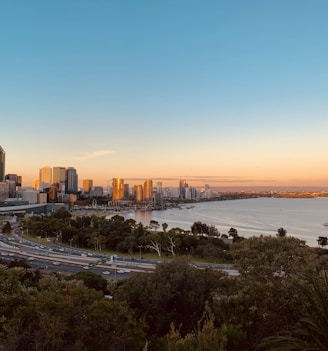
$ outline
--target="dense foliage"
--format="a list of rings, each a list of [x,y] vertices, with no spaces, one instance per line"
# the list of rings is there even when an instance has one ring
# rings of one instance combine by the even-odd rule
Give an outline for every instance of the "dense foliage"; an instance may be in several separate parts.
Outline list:
[[[53,238],[59,242],[76,247],[92,249],[99,251],[103,250],[114,251],[131,254],[140,252],[141,247],[143,252],[148,251],[156,252],[160,256],[191,255],[209,259],[220,260],[232,259],[229,253],[229,246],[219,234],[217,230],[213,227],[200,222],[195,222],[191,231],[186,233],[179,228],[174,228],[166,232],[167,224],[163,223],[162,232],[157,221],[151,221],[149,226],[145,227],[142,223],[138,223],[132,219],[125,220],[123,216],[115,215],[107,220],[105,217],[89,216],[85,216],[72,218],[71,214],[63,208],[47,216],[30,216],[24,223],[24,229],[29,235]]]
[[[328,305],[327,250],[309,248],[300,240],[287,236],[279,237],[253,237],[233,244],[231,251],[241,275],[233,279],[214,269],[196,269],[187,258],[179,258],[158,264],[154,273],[138,273],[116,285],[108,281],[105,289],[103,278],[88,272],[83,272],[74,275],[68,280],[56,275],[32,270],[23,262],[17,262],[11,266],[0,265],[0,350],[84,350],[183,351],[292,350],[327,350],[328,340],[326,335],[328,315]],[[113,300],[105,299],[105,293],[109,290]]]
[[[97,217],[72,218],[67,211],[62,210],[50,216],[31,216],[23,226],[31,235],[54,236],[66,243],[72,240],[82,246],[98,249],[103,248],[127,252],[139,250],[138,246],[154,250],[157,244],[160,253],[169,252],[174,258],[160,261],[153,273],[137,273],[119,282],[108,280],[91,272],[82,272],[64,278],[56,274],[31,270],[23,260],[0,265],[0,350],[49,351],[57,350],[108,351],[114,350],[153,351],[227,351],[278,350],[328,350],[327,330],[328,326],[328,254],[325,248],[310,248],[301,240],[288,236],[284,228],[279,228],[276,236],[267,236],[240,238],[235,227],[229,230],[227,237],[232,237],[229,247],[218,232],[200,222],[195,222],[190,233],[184,233],[176,229],[168,231],[165,225],[162,232],[156,222],[151,224],[151,229],[116,215],[109,220]],[[202,252],[215,261],[220,259],[226,251],[241,275],[232,278],[213,268],[199,269],[192,264],[190,253],[201,256]],[[109,293],[113,298],[107,299]]]

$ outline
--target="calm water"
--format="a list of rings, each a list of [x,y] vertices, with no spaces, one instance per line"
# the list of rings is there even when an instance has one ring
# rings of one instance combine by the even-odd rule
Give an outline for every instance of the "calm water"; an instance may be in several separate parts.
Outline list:
[[[309,246],[317,246],[317,241],[318,236],[328,236],[328,227],[322,225],[328,222],[328,198],[298,199],[272,198],[257,198],[255,199],[232,200],[226,201],[208,202],[193,204],[194,207],[188,209],[189,205],[183,206],[183,209],[171,209],[163,211],[159,211],[135,212],[126,214],[124,218],[131,218],[146,225],[152,220],[158,221],[160,225],[165,222],[168,224],[168,229],[175,227],[179,227],[183,229],[190,229],[192,225],[195,221],[200,221],[209,225],[215,225],[221,234],[226,233],[232,227],[236,228],[241,236],[247,237],[255,235],[275,235],[278,228],[283,227],[287,230],[287,235],[291,235],[306,241]]]

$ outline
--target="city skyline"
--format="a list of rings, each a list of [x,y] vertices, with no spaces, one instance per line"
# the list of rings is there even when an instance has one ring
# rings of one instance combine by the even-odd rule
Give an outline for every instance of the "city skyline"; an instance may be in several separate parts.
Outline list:
[[[6,152],[6,173],[21,175],[24,188],[32,185],[43,166],[73,168],[77,170],[80,187],[83,179],[92,179],[94,185],[108,186],[116,176],[134,185],[150,178],[175,187],[182,178],[194,186],[209,184],[213,187],[239,186],[243,187],[328,186],[328,166],[325,159],[328,142],[326,131],[328,127],[327,68],[328,49],[325,43],[328,36],[327,12],[328,2],[321,0],[310,2],[303,0],[283,2],[243,1],[146,1],[82,1],[76,2],[8,2],[0,4],[0,75],[2,83],[0,87],[0,144]]]

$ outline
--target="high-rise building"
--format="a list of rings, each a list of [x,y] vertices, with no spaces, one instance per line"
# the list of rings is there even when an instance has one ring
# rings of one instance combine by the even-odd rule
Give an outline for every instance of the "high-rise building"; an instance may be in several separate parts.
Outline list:
[[[152,180],[146,180],[144,183],[144,201],[151,201],[153,197],[153,185]]]
[[[49,188],[52,184],[52,168],[49,166],[43,166],[39,171],[39,188],[42,189]]]
[[[123,200],[124,198],[124,180],[120,178],[113,178],[112,185],[112,201]]]
[[[0,182],[0,201],[3,201],[7,199],[8,197],[9,199],[9,183],[7,182]]]
[[[125,200],[129,200],[129,184],[124,184],[124,198]]]
[[[5,178],[5,153],[4,149],[0,146],[0,182],[3,182]]]
[[[64,192],[65,190],[66,169],[65,167],[53,167],[53,184],[56,186],[57,190]]]
[[[135,194],[135,199],[137,202],[141,202],[143,199],[143,188],[141,184],[140,185],[136,185],[134,186]]]
[[[93,188],[93,180],[89,179],[84,179],[83,182],[83,189],[85,193],[90,193],[90,192]]]
[[[6,174],[5,176],[5,180],[15,181],[13,182],[15,182],[15,186],[17,187],[21,186],[21,176],[19,176],[16,174]]]
[[[188,187],[188,183],[187,185],[186,180],[180,180],[179,183],[179,198],[185,199],[183,198],[185,198],[186,188]]]
[[[56,202],[58,201],[57,192],[57,187],[54,185],[52,185],[49,189],[49,202]]]
[[[66,170],[65,188],[65,192],[68,194],[77,194],[78,192],[78,176],[75,168],[73,167],[68,167]]]

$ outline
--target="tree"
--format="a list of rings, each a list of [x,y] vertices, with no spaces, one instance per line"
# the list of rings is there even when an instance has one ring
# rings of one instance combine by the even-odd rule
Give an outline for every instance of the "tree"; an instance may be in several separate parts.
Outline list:
[[[7,321],[1,337],[0,349],[8,351],[21,350],[45,350],[49,351],[66,350],[88,350],[109,351],[124,350],[128,351],[141,350],[144,343],[144,336],[141,328],[131,314],[122,303],[105,299],[103,293],[87,288],[79,283],[74,282],[60,281],[53,278],[44,281],[40,291],[36,294],[35,298],[31,299],[24,303],[16,305],[13,309],[14,313],[11,319]]]
[[[154,220],[150,220],[149,227],[150,229],[154,229],[156,230],[158,229],[160,225],[159,225],[158,221]]]
[[[328,238],[327,237],[319,236],[317,241],[319,246],[323,247],[322,248],[327,246],[328,242]]]
[[[146,240],[146,244],[147,242],[146,248],[153,249],[151,250],[155,250],[159,257],[161,256],[163,243],[163,238],[161,234],[159,233],[151,233],[147,235]]]
[[[11,225],[9,221],[8,221],[3,225],[2,230],[2,231],[4,234],[8,234],[11,233]]]
[[[275,336],[266,338],[258,345],[257,349],[260,350],[316,350],[328,350],[328,339],[327,335],[328,325],[328,276],[326,271],[320,276],[313,276],[309,285],[299,287],[306,301],[305,308],[302,310],[300,319],[290,331],[283,333],[279,336]]]
[[[236,292],[219,301],[218,313],[222,314],[222,320],[234,326],[238,330],[243,331],[247,336],[247,344],[254,346],[265,337],[287,329],[294,324],[299,314],[299,307],[303,299],[300,295],[300,289],[296,282],[306,281],[311,274],[316,271],[317,255],[302,241],[293,237],[286,237],[280,238],[267,236],[265,237],[252,237],[233,245],[231,249],[235,264],[240,273],[237,283]],[[245,350],[245,345],[240,345],[239,349]]]
[[[280,237],[281,238],[286,236],[287,232],[287,230],[286,230],[282,227],[280,227],[277,232],[277,237]]]
[[[163,224],[162,222],[162,227],[165,234],[167,227],[168,229],[168,225],[165,221]]]
[[[88,272],[82,271],[75,274],[70,275],[67,279],[68,280],[81,280],[84,282],[85,286],[89,288],[90,289],[94,289],[98,291],[102,291],[105,293],[107,289],[107,280],[101,276],[92,272]]]
[[[175,256],[175,252],[174,251],[175,247],[175,243],[174,242],[173,237],[169,236],[168,239],[169,244],[167,249],[169,253],[170,252],[173,255],[171,256]]]
[[[211,270],[200,270],[192,267],[187,259],[178,258],[168,262],[158,264],[155,270],[152,274],[137,274],[124,281],[114,294],[114,299],[121,301],[125,301],[133,312],[138,320],[145,320],[148,336],[164,336],[169,332],[171,322],[180,327],[181,336],[183,336],[197,328],[197,322],[201,319],[206,301],[211,301],[212,295],[216,289],[224,284],[222,272]]]

